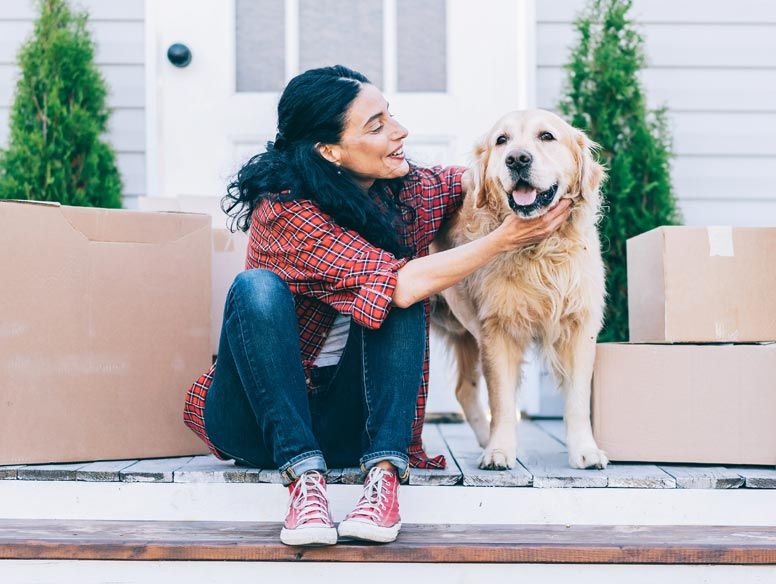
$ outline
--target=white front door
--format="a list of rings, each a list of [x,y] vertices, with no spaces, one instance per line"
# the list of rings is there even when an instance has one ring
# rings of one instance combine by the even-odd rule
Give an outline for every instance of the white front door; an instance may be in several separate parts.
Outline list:
[[[393,112],[410,131],[406,150],[421,163],[464,164],[475,140],[504,112],[529,106],[527,79],[529,71],[524,1],[492,0],[486,3],[458,0],[168,0],[147,3],[149,144],[148,196],[221,195],[234,171],[276,134],[276,105],[282,86],[294,75],[311,67],[340,63],[364,72],[385,94]],[[190,64],[181,68],[171,65],[166,52],[175,42],[188,46],[192,56]]]
[[[148,195],[164,197],[193,196],[221,197],[231,176],[252,155],[263,150],[276,131],[276,109],[280,91],[291,77],[309,68],[340,63],[365,73],[386,95],[393,113],[409,131],[407,156],[422,164],[466,164],[474,143],[504,112],[532,106],[532,0],[315,0],[166,0],[146,2],[147,41]],[[178,42],[188,47],[192,59],[186,67],[175,67],[167,57],[168,48]],[[430,409],[456,409],[452,391],[432,391]],[[224,225],[225,217],[215,217],[214,225]]]

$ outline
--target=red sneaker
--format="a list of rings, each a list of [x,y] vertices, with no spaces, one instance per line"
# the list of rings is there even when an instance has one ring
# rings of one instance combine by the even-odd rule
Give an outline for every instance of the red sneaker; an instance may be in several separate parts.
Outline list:
[[[331,518],[326,490],[326,484],[324,476],[318,471],[312,470],[304,473],[293,483],[289,485],[290,501],[284,525],[281,531],[280,538],[283,543],[289,545],[331,545],[337,543],[337,533]]]
[[[399,482],[396,473],[374,465],[370,470],[364,484],[364,492],[355,509],[339,524],[338,532],[341,537],[347,537],[370,541],[385,543],[395,541],[401,527],[401,522],[399,513],[398,490]]]

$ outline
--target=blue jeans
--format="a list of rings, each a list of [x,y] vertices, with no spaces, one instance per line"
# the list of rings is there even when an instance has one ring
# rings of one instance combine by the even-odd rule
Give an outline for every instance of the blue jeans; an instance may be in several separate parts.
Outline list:
[[[359,466],[364,473],[380,461],[388,461],[397,467],[401,480],[406,482],[409,472],[407,453],[425,355],[425,315],[421,301],[407,308],[392,307],[379,329],[370,330],[352,321],[344,353],[337,364],[313,369],[311,373],[312,392],[308,394],[301,359],[299,328],[293,296],[285,282],[271,270],[253,269],[238,274],[227,295],[216,369],[205,403],[205,426],[209,438],[218,449],[245,466],[280,469],[284,484],[289,484],[304,472],[310,470],[327,471],[327,462],[333,467]]]

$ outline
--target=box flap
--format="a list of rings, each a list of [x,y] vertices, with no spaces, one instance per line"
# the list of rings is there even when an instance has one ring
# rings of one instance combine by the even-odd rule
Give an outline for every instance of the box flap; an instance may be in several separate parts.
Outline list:
[[[0,200],[0,204],[7,203],[25,204],[36,205],[41,205],[54,207],[58,207],[62,206],[61,203],[54,201],[39,201],[33,200],[11,199],[4,199]]]
[[[176,241],[196,231],[203,229],[210,229],[210,217],[202,214],[175,212],[145,212],[120,209],[110,209],[62,206],[60,210],[64,219],[77,231],[88,240],[98,242],[149,243],[159,243]]]

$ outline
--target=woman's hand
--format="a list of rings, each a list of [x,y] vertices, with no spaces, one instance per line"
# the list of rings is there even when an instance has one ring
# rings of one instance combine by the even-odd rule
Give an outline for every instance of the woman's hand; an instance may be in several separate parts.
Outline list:
[[[556,205],[545,214],[539,217],[530,219],[523,219],[513,213],[509,214],[498,228],[492,234],[502,243],[505,251],[526,245],[540,242],[559,228],[568,218],[570,211],[571,199],[561,199]]]

